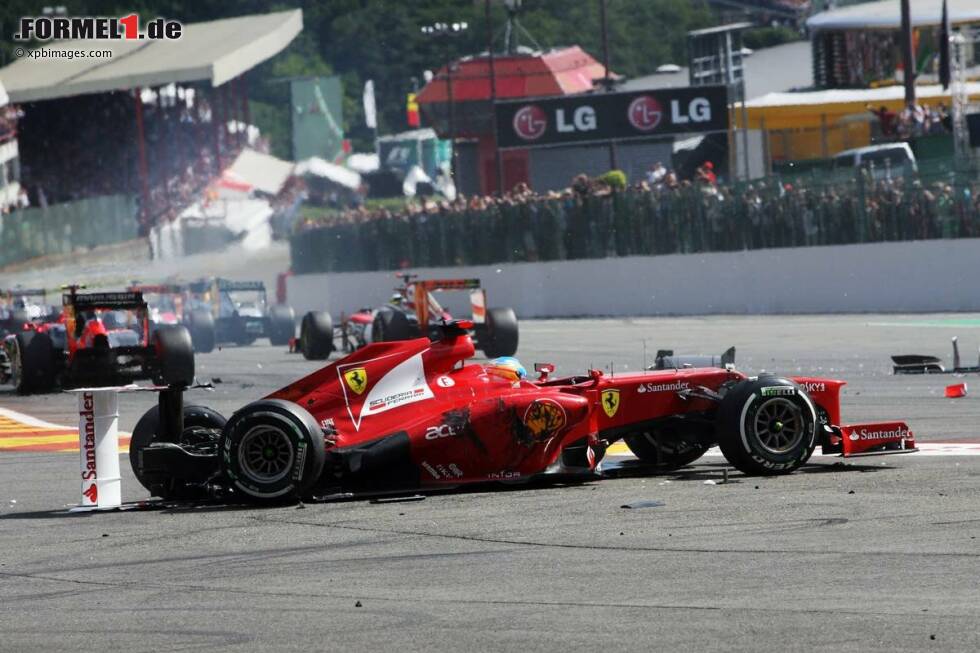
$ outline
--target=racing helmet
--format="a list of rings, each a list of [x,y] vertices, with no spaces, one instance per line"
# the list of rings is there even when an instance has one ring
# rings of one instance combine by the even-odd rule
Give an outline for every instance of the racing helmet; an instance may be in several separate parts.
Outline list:
[[[527,374],[526,370],[516,357],[500,357],[490,360],[486,366],[486,370],[488,374],[495,375],[513,382],[516,382],[526,378]]]

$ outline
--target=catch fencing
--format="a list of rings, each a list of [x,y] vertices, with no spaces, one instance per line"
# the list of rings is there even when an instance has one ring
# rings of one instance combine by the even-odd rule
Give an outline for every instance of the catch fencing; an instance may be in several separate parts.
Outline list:
[[[486,208],[436,211],[301,225],[291,239],[292,266],[295,273],[389,270],[405,268],[485,265],[504,262],[524,262],[748,250],[980,236],[980,186],[976,175],[942,170],[917,175],[876,178],[867,172],[836,177],[818,170],[796,178],[778,177],[730,186],[681,185],[675,188],[633,189],[602,195],[591,194],[522,200],[507,199]]]
[[[37,257],[71,252],[134,239],[138,237],[137,206],[134,196],[112,195],[91,198],[40,208],[28,208],[0,216],[0,267]]]

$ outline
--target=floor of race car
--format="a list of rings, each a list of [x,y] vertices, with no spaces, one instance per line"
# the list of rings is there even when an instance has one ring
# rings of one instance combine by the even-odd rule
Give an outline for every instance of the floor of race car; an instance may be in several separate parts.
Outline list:
[[[202,507],[70,516],[65,509],[78,500],[77,455],[73,451],[74,398],[67,396],[28,397],[0,394],[0,650],[207,651],[280,650],[607,650],[866,651],[977,650],[980,646],[980,510],[979,397],[943,399],[943,385],[973,378],[890,376],[889,354],[897,353],[948,354],[949,336],[958,334],[965,352],[980,344],[980,330],[936,325],[958,316],[811,316],[807,317],[538,321],[522,323],[521,360],[556,362],[561,374],[593,365],[618,371],[641,368],[645,338],[648,363],[658,347],[689,353],[718,353],[734,343],[742,369],[835,374],[850,381],[843,398],[845,415],[855,421],[905,417],[926,451],[916,454],[846,460],[821,456],[791,477],[749,478],[728,470],[723,458],[710,454],[688,469],[661,476],[631,476],[562,487],[485,489],[427,496],[423,501],[388,503],[361,501],[263,509]],[[264,344],[200,356],[200,372],[222,380],[201,401],[227,413],[315,366]],[[120,429],[129,431],[153,398],[132,395],[121,402]],[[123,495],[128,501],[145,498],[123,460]],[[629,463],[625,450],[613,446],[608,464]]]

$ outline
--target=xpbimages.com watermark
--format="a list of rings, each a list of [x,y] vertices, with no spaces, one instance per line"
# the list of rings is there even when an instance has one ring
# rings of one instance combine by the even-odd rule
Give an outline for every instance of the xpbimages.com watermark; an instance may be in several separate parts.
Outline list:
[[[38,60],[64,60],[87,59],[98,59],[107,60],[112,58],[113,51],[104,49],[94,49],[60,48],[56,46],[33,49],[27,49],[20,47],[14,48],[14,57],[21,58],[37,61]]]
[[[13,39],[20,41],[28,41],[33,40],[44,41],[100,39],[105,40],[178,40],[184,30],[181,22],[157,17],[148,21],[141,27],[139,14],[131,14],[123,17],[94,17],[42,16],[22,17],[18,23],[19,29]]]

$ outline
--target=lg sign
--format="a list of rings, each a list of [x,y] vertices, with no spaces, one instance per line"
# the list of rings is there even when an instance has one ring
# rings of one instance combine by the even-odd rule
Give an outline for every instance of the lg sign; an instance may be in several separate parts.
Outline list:
[[[628,110],[628,118],[633,127],[641,131],[645,132],[654,130],[661,122],[663,115],[662,107],[656,99],[647,95],[643,95],[634,99],[630,104]]]
[[[522,108],[514,115],[513,122],[513,127],[518,136],[526,140],[532,141],[541,137],[547,129],[547,118],[545,113],[542,109],[535,105],[529,105]]]
[[[591,95],[537,100],[534,104],[502,103],[497,108],[498,143],[500,147],[519,147],[553,145],[567,143],[637,138],[682,133],[720,131],[728,128],[727,95],[724,87],[693,87],[658,91],[654,93],[602,93]]]

